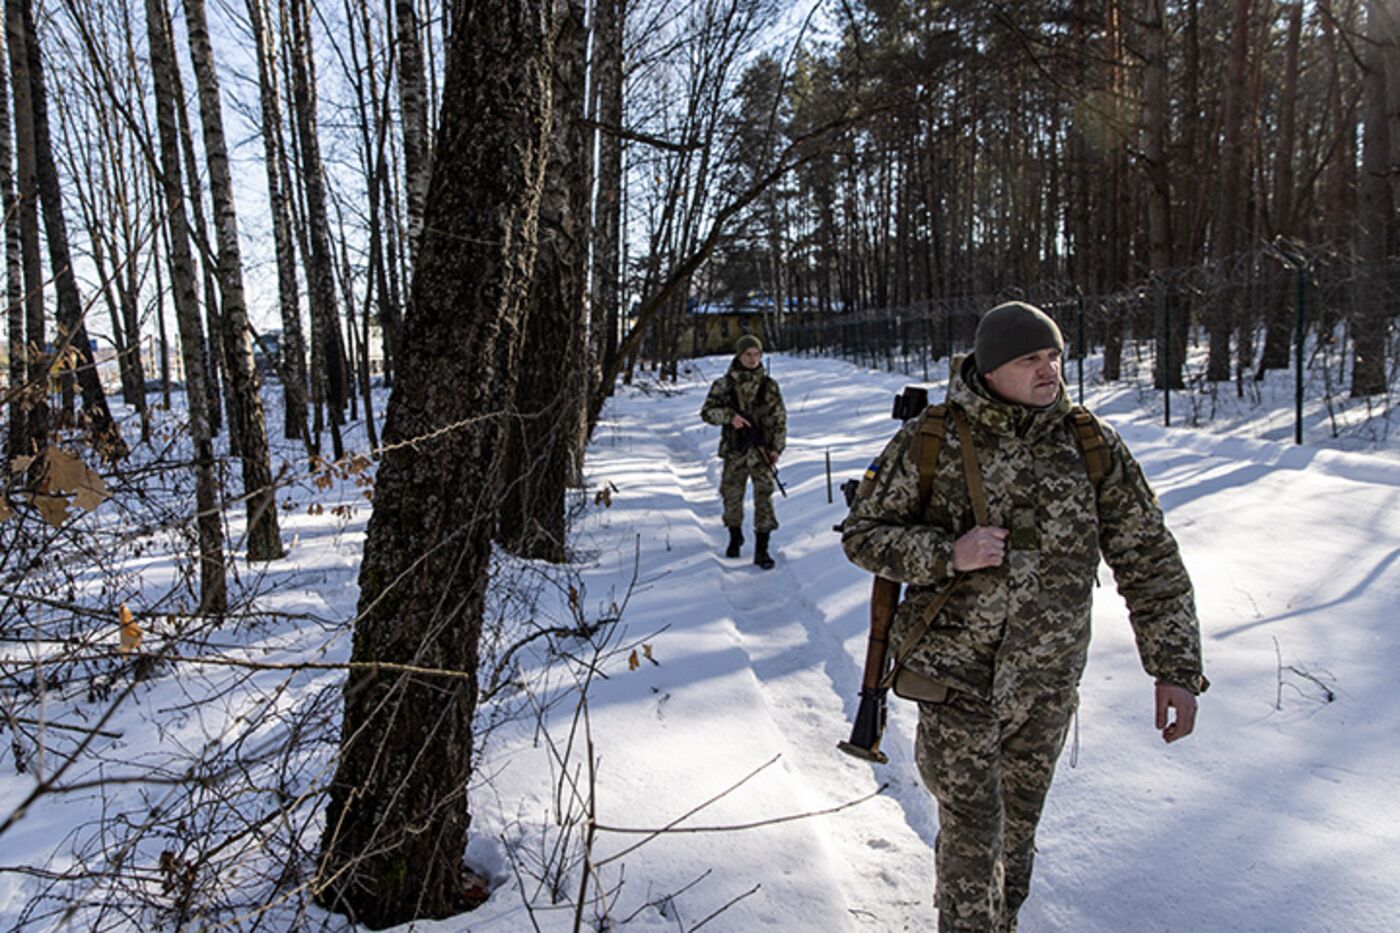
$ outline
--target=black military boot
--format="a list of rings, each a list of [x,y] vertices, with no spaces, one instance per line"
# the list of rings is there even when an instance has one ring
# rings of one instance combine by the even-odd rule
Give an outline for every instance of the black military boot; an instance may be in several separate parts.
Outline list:
[[[770,532],[756,532],[756,540],[754,558],[754,564],[765,570],[774,568],[775,562],[768,551]]]
[[[729,558],[735,558],[739,557],[744,540],[741,528],[737,527],[729,527],[729,542],[724,555]]]

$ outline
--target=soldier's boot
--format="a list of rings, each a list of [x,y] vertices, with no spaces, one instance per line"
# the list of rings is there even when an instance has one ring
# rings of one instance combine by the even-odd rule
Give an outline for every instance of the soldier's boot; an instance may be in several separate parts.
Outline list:
[[[729,527],[729,542],[724,555],[729,558],[735,558],[739,557],[744,540],[741,528],[737,527]]]
[[[764,570],[772,569],[776,563],[768,552],[770,532],[756,532],[754,563]]]

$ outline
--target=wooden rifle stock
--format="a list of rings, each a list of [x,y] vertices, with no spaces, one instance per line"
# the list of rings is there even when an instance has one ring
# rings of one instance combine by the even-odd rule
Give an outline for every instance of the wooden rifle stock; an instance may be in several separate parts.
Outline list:
[[[900,596],[901,584],[876,575],[872,588],[871,603],[871,623],[860,695],[860,701],[850,740],[838,743],[838,748],[850,755],[883,764],[888,761],[887,756],[879,750],[886,718],[886,699],[887,687],[884,682],[888,659],[888,637]]]

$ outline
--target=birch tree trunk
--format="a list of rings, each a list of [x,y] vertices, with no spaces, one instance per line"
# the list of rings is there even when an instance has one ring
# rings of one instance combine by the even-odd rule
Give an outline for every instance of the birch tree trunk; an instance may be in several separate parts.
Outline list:
[[[82,392],[84,416],[96,450],[109,463],[126,457],[128,448],[111,416],[101,384],[83,318],[84,312],[74,273],[49,125],[43,68],[29,0],[20,0],[20,13],[26,47],[34,150],[34,165],[56,295],[60,345],[66,344],[76,351],[78,384]]]
[[[176,104],[173,99],[175,58],[170,18],[161,0],[145,0],[161,159],[161,179],[170,238],[170,267],[178,325],[196,475],[196,518],[199,542],[201,613],[222,614],[227,606],[219,486],[215,465],[204,364],[204,344],[185,208]]]
[[[254,366],[243,283],[237,221],[217,77],[209,35],[204,0],[184,0],[185,16],[192,60],[198,88],[204,145],[214,208],[225,359],[227,363],[228,392],[236,398],[235,408],[240,417],[230,430],[239,432],[237,448],[240,453],[247,520],[248,560],[269,561],[283,556],[277,514],[276,492],[273,482],[259,376]]]
[[[306,198],[306,224],[309,242],[308,263],[309,290],[315,337],[319,341],[327,395],[326,399],[335,460],[342,459],[344,452],[339,426],[343,421],[346,404],[346,369],[341,342],[323,164],[321,157],[316,115],[316,91],[309,9],[305,0],[290,0],[292,44],[288,51],[290,55],[297,131],[299,136],[302,177]]]
[[[501,426],[511,404],[525,288],[534,262],[538,209],[549,128],[551,12],[554,0],[468,0],[459,4],[449,46],[440,135],[425,218],[425,228],[402,334],[402,358],[414,362],[399,371],[387,413],[385,444],[363,556],[352,662],[360,665],[347,678],[339,764],[331,788],[320,867],[321,903],[375,928],[463,910],[463,860],[470,818],[465,795],[472,773],[472,721],[477,695],[476,674],[502,448]],[[405,663],[440,671],[406,674],[368,668],[373,663]]]
[[[428,97],[423,57],[422,32],[414,0],[393,0],[393,9],[397,27],[398,79],[401,112],[408,223],[408,240],[410,263],[415,265],[422,231],[424,206],[431,170],[431,151],[428,126]]]
[[[284,389],[284,438],[308,440],[307,419],[308,390],[305,349],[298,294],[295,247],[287,198],[289,181],[277,77],[275,32],[269,27],[264,0],[245,0],[256,49],[265,164],[278,280],[278,291],[282,336],[279,349],[281,364],[279,369]]]

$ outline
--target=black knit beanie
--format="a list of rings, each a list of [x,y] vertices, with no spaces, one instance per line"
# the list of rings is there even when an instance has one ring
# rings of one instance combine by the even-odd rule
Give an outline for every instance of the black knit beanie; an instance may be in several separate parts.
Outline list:
[[[1064,349],[1063,337],[1056,323],[1039,308],[1024,302],[1013,301],[996,306],[981,317],[976,330],[974,358],[978,372],[984,375],[1017,358],[1048,348]]]

